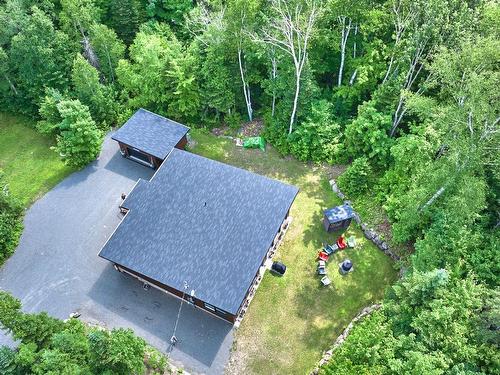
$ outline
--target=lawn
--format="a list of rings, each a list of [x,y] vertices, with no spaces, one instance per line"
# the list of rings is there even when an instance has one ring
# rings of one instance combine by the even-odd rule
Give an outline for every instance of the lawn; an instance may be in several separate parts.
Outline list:
[[[296,185],[301,189],[291,210],[293,222],[275,258],[282,261],[288,266],[286,275],[281,278],[267,273],[237,333],[228,374],[305,374],[312,370],[324,350],[328,348],[349,322],[362,308],[382,298],[386,287],[394,282],[397,276],[391,260],[364,238],[358,228],[352,225],[347,234],[355,236],[359,245],[354,249],[338,253],[328,263],[328,273],[333,282],[330,287],[322,287],[316,274],[316,255],[324,241],[333,242],[336,236],[325,232],[321,222],[323,209],[341,203],[332,192],[326,177],[326,171],[320,166],[302,163],[290,158],[283,158],[270,148],[265,154],[259,150],[245,150],[228,139],[216,138],[202,131],[192,130],[191,135],[196,144],[190,148],[193,152]],[[354,263],[355,272],[341,277],[337,270],[338,262],[349,257]]]
[[[380,300],[386,287],[396,280],[396,273],[390,259],[363,238],[359,229],[352,226],[348,234],[356,236],[359,246],[355,249],[339,253],[329,263],[329,275],[333,280],[333,285],[327,288],[320,286],[319,277],[315,274],[316,254],[324,241],[333,242],[335,236],[324,231],[321,221],[323,209],[340,203],[330,189],[324,167],[302,163],[290,158],[283,158],[270,148],[264,153],[259,150],[246,150],[235,146],[232,140],[215,137],[203,131],[192,129],[191,134],[195,144],[190,148],[193,152],[296,185],[301,189],[291,210],[293,221],[276,257],[288,266],[286,276],[279,278],[267,273],[240,327],[235,334],[235,343],[230,366],[228,372],[238,374],[305,374],[313,368],[324,350],[328,348],[358,311],[375,301]],[[12,192],[27,206],[74,170],[64,165],[50,148],[52,141],[38,133],[30,120],[0,113],[0,169],[4,170],[6,179]],[[352,260],[356,271],[342,278],[337,271],[337,264],[347,256]]]
[[[20,199],[23,205],[28,206],[54,186],[74,170],[61,162],[57,154],[49,148],[54,144],[52,140],[36,131],[33,121],[29,119],[0,112],[0,138],[1,142],[0,153],[0,168],[5,174],[5,178],[13,195]]]

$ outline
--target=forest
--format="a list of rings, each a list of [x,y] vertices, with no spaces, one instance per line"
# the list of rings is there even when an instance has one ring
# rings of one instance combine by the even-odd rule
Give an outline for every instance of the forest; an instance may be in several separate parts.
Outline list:
[[[359,324],[320,374],[492,374],[500,371],[500,314],[500,142],[499,133],[500,111],[500,5],[492,0],[204,0],[0,0],[0,104],[3,111],[35,118],[37,131],[54,137],[54,149],[67,164],[80,169],[98,156],[106,132],[122,124],[140,106],[195,128],[224,128],[229,135],[246,122],[263,121],[263,136],[280,154],[313,164],[347,165],[337,184],[353,203],[377,205],[390,224],[390,243],[405,249],[400,255],[401,279],[385,293],[382,309]],[[0,260],[13,252],[22,226],[20,205],[5,194],[0,196]]]

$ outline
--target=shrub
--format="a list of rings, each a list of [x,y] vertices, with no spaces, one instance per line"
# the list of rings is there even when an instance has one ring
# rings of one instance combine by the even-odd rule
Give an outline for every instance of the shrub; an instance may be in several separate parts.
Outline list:
[[[325,100],[321,100],[313,103],[311,114],[305,121],[301,123],[289,137],[290,150],[293,155],[300,160],[305,161],[311,160],[315,162],[320,162],[325,161],[329,163],[335,162],[338,158],[342,147],[339,141],[341,134],[339,125],[332,120],[332,105]]]
[[[166,357],[156,349],[150,346],[147,346],[146,351],[146,364],[148,368],[156,373],[163,374],[167,368],[168,364],[168,361]]]
[[[49,316],[44,312],[37,314],[25,314],[21,312],[21,302],[6,292],[0,291],[0,328],[10,331],[14,339],[20,340],[24,343],[33,343],[40,347],[46,347],[54,334],[63,330],[64,326],[63,322]]]
[[[2,179],[2,173],[0,170],[0,264],[10,255],[13,253],[16,247],[23,228],[22,219],[22,208],[18,201],[12,196],[11,196],[7,186]]]
[[[15,365],[16,352],[12,349],[6,346],[0,346],[0,374],[8,375],[12,375],[16,374],[16,363]]]
[[[354,158],[365,156],[369,158],[373,163],[379,166],[385,166],[389,163],[390,150],[393,140],[389,137],[388,132],[391,126],[391,116],[378,111],[371,102],[367,102],[359,107],[359,112],[358,117],[345,127],[345,140],[347,147],[348,154]]]
[[[243,121],[241,116],[238,112],[234,111],[230,114],[227,114],[224,119],[229,128],[233,130],[238,130],[241,126]]]
[[[338,179],[338,185],[346,194],[351,196],[355,196],[359,195],[367,190],[370,185],[372,178],[373,173],[371,165],[366,157],[360,157],[355,160]]]
[[[284,122],[272,117],[270,113],[269,113],[264,116],[264,126],[263,135],[268,142],[273,145],[273,146],[280,154],[285,155],[290,153],[290,147],[287,136],[287,126]]]
[[[146,345],[144,340],[134,335],[133,331],[129,329],[115,329],[110,332],[99,330],[95,330],[89,333],[90,353],[92,366],[96,373],[101,373],[107,370],[113,373],[124,374],[141,374],[145,372],[144,357]]]
[[[57,144],[53,149],[58,152],[65,163],[77,167],[82,167],[96,158],[99,153],[103,139],[103,133],[97,127],[90,114],[88,107],[81,104],[79,100],[71,100],[58,96],[57,92],[51,92],[44,100],[40,109],[40,113],[45,119],[39,122],[37,127],[42,133],[56,134]]]
[[[15,339],[20,341],[18,348],[15,352],[0,346],[0,374],[111,374],[115,375],[124,374],[144,374],[146,370],[145,359],[149,370],[163,374],[168,365],[167,360],[159,351],[146,345],[144,340],[134,335],[133,331],[129,329],[115,329],[110,332],[102,329],[89,328],[80,321],[72,319],[66,322],[50,317],[44,312],[37,314],[28,314],[21,312],[21,302],[6,292],[0,291],[0,328],[9,331]]]
[[[89,341],[87,337],[85,325],[80,321],[76,319],[70,319],[66,324],[64,330],[53,335],[51,341],[51,348],[55,349],[61,352],[69,355],[72,359],[78,363],[88,363],[90,352]]]
[[[142,339],[134,335],[133,331],[129,329],[114,329],[110,335],[110,341],[108,363],[119,373],[127,374],[136,373],[140,374],[144,372],[144,363],[145,341]]]

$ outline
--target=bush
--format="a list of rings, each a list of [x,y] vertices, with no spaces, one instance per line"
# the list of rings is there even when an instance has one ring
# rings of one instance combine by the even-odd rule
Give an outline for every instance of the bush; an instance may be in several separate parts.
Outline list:
[[[241,126],[243,121],[241,116],[237,111],[233,111],[231,114],[227,114],[224,118],[225,123],[227,124],[230,129],[234,130],[238,130]]]
[[[16,247],[23,228],[22,219],[22,208],[19,202],[15,198],[11,196],[7,186],[2,180],[2,173],[0,170],[0,264],[9,256],[13,253]]]
[[[324,161],[331,163],[336,162],[341,151],[342,147],[339,141],[341,134],[339,125],[332,120],[332,105],[325,100],[321,100],[313,103],[311,114],[305,121],[301,123],[289,137],[290,151],[297,159],[304,161],[311,160],[315,162],[320,162]]]
[[[116,370],[115,371],[120,374],[141,374],[145,372],[144,357],[146,344],[144,340],[134,335],[133,331],[130,329],[115,329],[110,333],[108,365],[112,365],[108,368]]]
[[[391,115],[380,113],[371,102],[367,102],[359,107],[358,117],[345,127],[345,140],[349,156],[355,158],[365,156],[369,158],[375,165],[382,166],[387,166],[389,162],[390,150],[394,140],[389,137],[388,132],[391,126]]]
[[[8,375],[12,375],[16,374],[16,363],[15,365],[16,352],[12,349],[6,346],[0,346],[0,374]]]
[[[146,370],[145,361],[146,356],[148,369],[163,373],[167,366],[167,359],[158,351],[151,347],[147,347],[144,340],[134,335],[133,331],[129,329],[115,329],[110,332],[105,330],[94,328],[90,329],[80,321],[72,319],[66,322],[50,317],[44,312],[37,314],[28,314],[21,312],[21,302],[6,292],[0,291],[0,328],[9,331],[15,339],[20,340],[20,344],[15,352],[0,346],[0,374],[106,374],[113,375],[144,374]]]
[[[58,152],[65,163],[77,167],[82,167],[95,159],[99,154],[103,138],[103,132],[98,129],[90,114],[88,107],[84,105],[78,100],[73,100],[65,99],[53,90],[44,100],[40,109],[40,113],[45,119],[39,122],[37,128],[43,133],[56,134],[57,144],[53,149]]]
[[[290,153],[290,147],[287,136],[288,131],[287,126],[284,122],[272,117],[270,113],[269,113],[264,116],[264,126],[263,135],[268,142],[282,155],[286,155]]]
[[[349,196],[355,196],[359,195],[367,190],[371,183],[373,173],[371,165],[366,157],[360,157],[355,160],[338,179],[338,184],[340,188],[343,192]]]
[[[63,322],[49,316],[43,312],[39,314],[26,314],[21,311],[21,302],[6,292],[0,291],[0,327],[5,330],[8,330],[16,340],[20,340],[24,343],[33,343],[41,348],[47,346],[54,334],[63,330],[64,326]]]
[[[156,349],[150,346],[147,346],[146,351],[146,366],[151,370],[158,373],[163,374],[167,368],[168,364],[168,361],[166,357]]]
[[[108,371],[119,374],[141,374],[145,372],[144,357],[146,345],[144,340],[134,335],[133,331],[129,329],[114,329],[111,333],[103,330],[94,330],[90,332],[88,336],[90,347],[90,354],[92,367],[96,373],[101,373]]]

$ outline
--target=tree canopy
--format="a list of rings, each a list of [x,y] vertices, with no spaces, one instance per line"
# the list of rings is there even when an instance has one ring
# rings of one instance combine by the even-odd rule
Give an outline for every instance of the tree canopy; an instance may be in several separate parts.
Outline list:
[[[278,152],[312,163],[349,164],[337,182],[352,201],[368,194],[389,224],[391,242],[409,249],[400,262],[407,273],[388,295],[381,311],[360,325],[328,366],[324,373],[397,373],[416,372],[433,374],[488,373],[499,364],[491,345],[498,337],[498,312],[492,307],[498,299],[500,253],[499,76],[500,48],[500,7],[495,0],[375,0],[349,1],[327,0],[199,0],[114,0],[109,2],[89,0],[34,1],[4,0],[0,5],[0,103],[5,110],[30,115],[38,121],[37,129],[54,137],[54,149],[66,163],[83,167],[98,156],[105,131],[122,123],[140,106],[193,127],[222,128],[231,134],[248,120],[263,121],[263,135]],[[56,332],[37,332],[38,340],[27,340],[14,355],[21,366],[37,358],[33,373],[46,373],[65,364],[67,372],[78,373],[80,353],[67,353],[55,344],[46,354],[39,351],[41,343]],[[11,253],[21,228],[19,209],[0,184],[0,259]],[[81,351],[86,353],[95,345],[112,340],[97,333]],[[11,363],[14,354],[3,348],[0,363]],[[70,333],[53,342],[71,340]],[[130,365],[136,372],[140,365]]]

